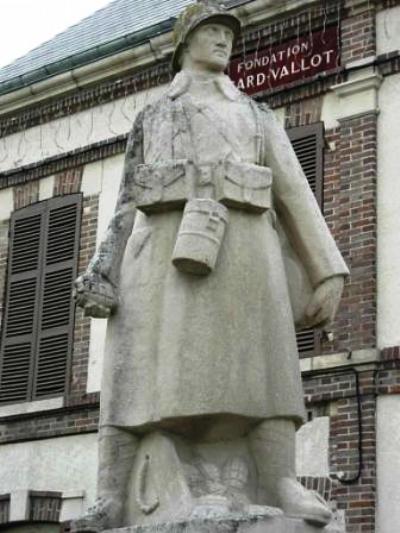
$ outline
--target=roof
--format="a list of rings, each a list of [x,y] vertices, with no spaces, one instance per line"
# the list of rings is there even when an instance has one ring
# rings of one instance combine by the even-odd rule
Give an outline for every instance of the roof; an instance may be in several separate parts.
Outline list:
[[[172,27],[177,16],[183,7],[195,1],[193,0],[114,0],[109,4],[26,54],[12,63],[0,69],[0,94],[7,93],[35,82],[107,56],[139,44],[158,34],[169,31]],[[231,0],[228,5],[237,5],[245,1]]]

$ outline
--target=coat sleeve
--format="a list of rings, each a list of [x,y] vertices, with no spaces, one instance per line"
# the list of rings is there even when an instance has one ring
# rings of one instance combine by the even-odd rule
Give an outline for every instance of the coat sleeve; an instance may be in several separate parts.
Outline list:
[[[144,110],[137,117],[129,134],[127,144],[125,156],[124,168],[117,201],[114,212],[105,234],[96,252],[89,265],[88,269],[100,274],[114,285],[118,285],[120,268],[126,245],[133,228],[135,216],[135,205],[131,189],[132,181],[136,167],[143,162],[143,120]]]
[[[273,183],[272,189],[274,203],[277,213],[292,246],[299,257],[309,277],[311,284],[315,288],[325,280],[336,275],[348,275],[349,271],[328,228],[306,178],[285,131],[269,108],[261,107],[264,136],[263,164],[272,169]]]

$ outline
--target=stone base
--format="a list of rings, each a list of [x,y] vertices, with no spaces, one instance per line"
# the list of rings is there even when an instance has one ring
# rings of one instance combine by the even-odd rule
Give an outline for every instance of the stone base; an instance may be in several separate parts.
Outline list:
[[[344,529],[337,524],[332,524],[323,528],[317,527],[307,523],[304,520],[288,518],[284,516],[246,516],[237,514],[233,514],[222,518],[198,518],[180,522],[173,522],[154,525],[138,526],[134,526],[109,530],[103,533],[345,533]]]

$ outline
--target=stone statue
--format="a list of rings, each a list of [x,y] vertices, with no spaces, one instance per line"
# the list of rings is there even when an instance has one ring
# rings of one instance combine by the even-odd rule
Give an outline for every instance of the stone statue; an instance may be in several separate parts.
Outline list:
[[[106,234],[85,274],[76,281],[76,299],[88,316],[108,318],[108,324],[102,388],[99,446],[98,499],[88,515],[76,523],[75,528],[95,531],[132,524],[156,524],[166,520],[250,512],[263,507],[322,526],[330,521],[331,513],[324,501],[295,481],[295,432],[305,418],[295,333],[295,321],[311,327],[329,324],[335,314],[348,270],[330,234],[283,128],[265,104],[258,104],[238,90],[224,73],[240,29],[240,21],[214,0],[188,6],[179,17],[175,28],[176,46],[172,64],[176,75],[165,96],[139,113],[129,136],[119,199]],[[296,301],[285,257],[282,232],[308,284],[309,301]]]

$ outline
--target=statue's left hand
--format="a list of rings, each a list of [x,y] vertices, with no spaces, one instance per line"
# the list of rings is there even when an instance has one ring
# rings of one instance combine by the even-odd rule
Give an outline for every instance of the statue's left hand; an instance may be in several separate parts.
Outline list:
[[[338,309],[344,286],[344,277],[339,275],[327,279],[318,286],[314,292],[306,308],[305,312],[304,327],[323,327],[328,325],[333,322],[335,316]]]

